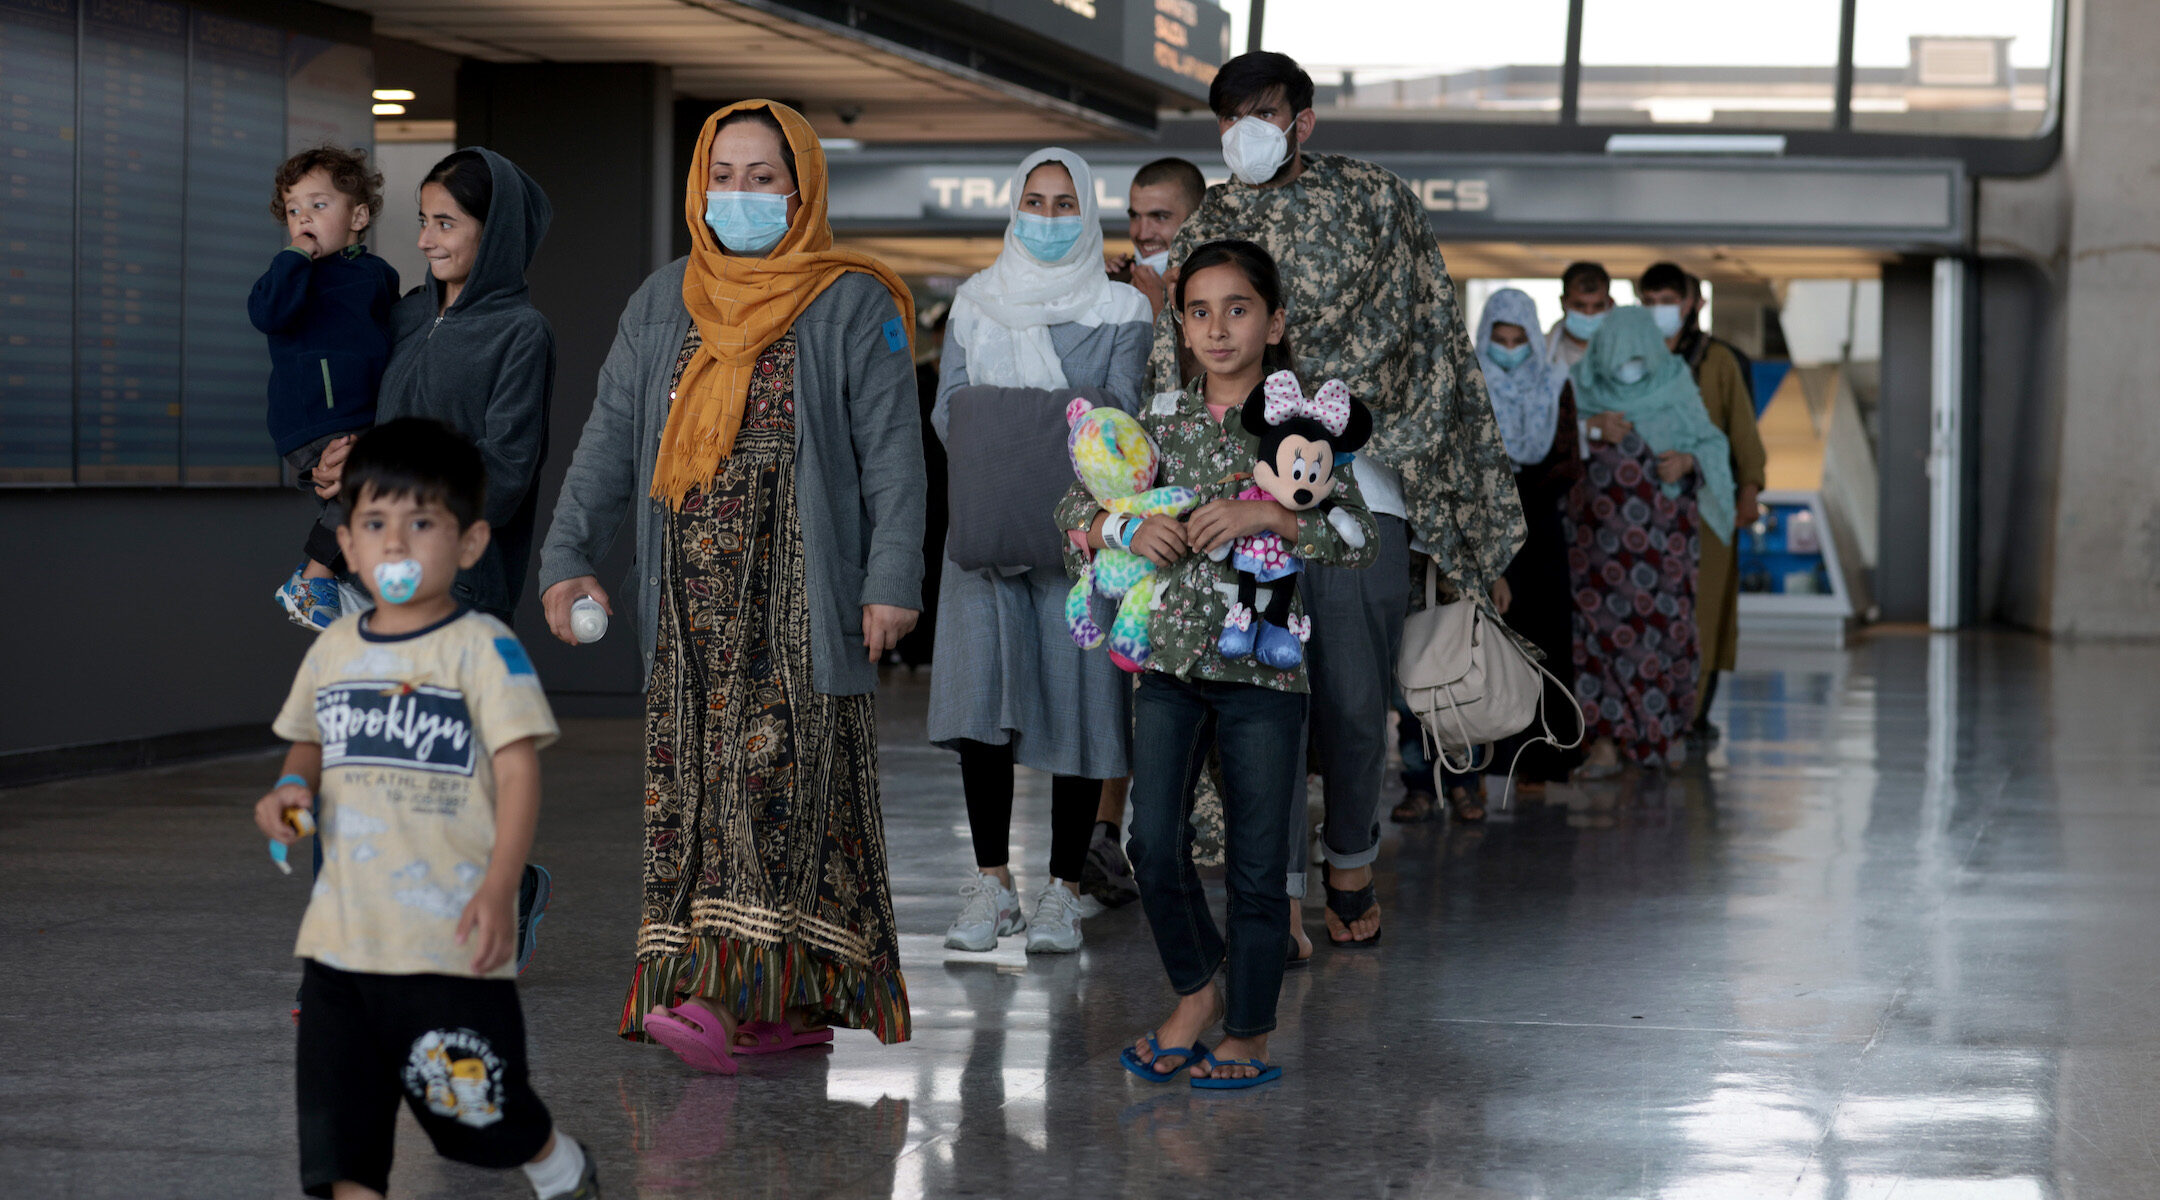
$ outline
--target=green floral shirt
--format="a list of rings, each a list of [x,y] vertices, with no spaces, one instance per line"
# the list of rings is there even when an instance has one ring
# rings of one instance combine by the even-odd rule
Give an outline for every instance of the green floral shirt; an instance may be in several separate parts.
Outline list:
[[[1282,673],[1250,657],[1226,662],[1216,648],[1238,577],[1227,555],[1220,563],[1196,552],[1169,569],[1149,630],[1154,652],[1147,669],[1167,672],[1181,679],[1241,683],[1301,694],[1309,690],[1304,665]],[[1156,486],[1188,486],[1196,490],[1201,504],[1231,498],[1250,485],[1258,439],[1244,432],[1239,420],[1242,405],[1229,408],[1218,425],[1195,388],[1158,394],[1136,415],[1160,451]],[[1375,558],[1377,530],[1347,464],[1336,470],[1336,506],[1354,520],[1363,534],[1363,545],[1353,549],[1317,509],[1298,513],[1299,538],[1291,549],[1309,565],[1366,568]],[[1102,509],[1077,481],[1056,510],[1060,530],[1086,531]],[[1078,577],[1086,555],[1068,538],[1066,556],[1069,574]],[[1297,586],[1294,575],[1272,586]],[[1302,615],[1302,601],[1293,599],[1293,615]]]
[[[1269,251],[1281,269],[1289,333],[1304,378],[1340,378],[1374,411],[1375,435],[1362,452],[1401,473],[1408,523],[1455,585],[1483,592],[1510,564],[1525,535],[1519,498],[1455,290],[1434,232],[1414,191],[1399,177],[1375,164],[1338,155],[1308,154],[1301,176],[1282,187],[1258,188],[1231,182],[1209,188],[1202,205],[1174,238],[1170,262],[1179,263],[1203,242],[1231,237],[1254,241]],[[1154,388],[1168,388],[1181,378],[1176,324],[1168,305],[1157,321],[1149,374]]]

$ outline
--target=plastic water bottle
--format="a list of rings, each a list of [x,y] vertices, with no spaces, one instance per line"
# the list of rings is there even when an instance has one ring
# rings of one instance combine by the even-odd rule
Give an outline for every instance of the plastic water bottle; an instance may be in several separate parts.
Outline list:
[[[579,642],[588,644],[599,641],[606,633],[609,622],[608,614],[601,604],[590,596],[581,596],[573,605],[570,615],[572,632]]]

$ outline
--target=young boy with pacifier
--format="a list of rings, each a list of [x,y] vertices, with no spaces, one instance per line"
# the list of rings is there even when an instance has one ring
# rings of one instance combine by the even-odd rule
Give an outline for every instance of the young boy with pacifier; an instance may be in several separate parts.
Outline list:
[[[398,295],[398,276],[390,264],[368,252],[360,239],[381,209],[382,176],[368,166],[365,153],[324,145],[293,156],[280,167],[275,179],[270,211],[286,225],[289,242],[254,286],[248,301],[250,320],[268,339],[272,367],[268,390],[268,425],[278,453],[296,470],[301,486],[312,489],[311,473],[329,446],[373,425],[378,387],[391,350],[390,310]],[[275,595],[295,623],[318,632],[341,616],[337,586],[339,504],[328,501],[305,542],[306,559]]]
[[[343,618],[322,633],[306,658],[274,727],[291,744],[281,780],[255,806],[256,825],[277,844],[299,837],[293,814],[315,808],[324,861],[294,952],[304,960],[297,1057],[301,1173],[308,1195],[346,1200],[383,1195],[387,1185],[400,1097],[444,1157],[487,1168],[521,1167],[541,1199],[599,1197],[594,1167],[576,1141],[558,1131],[528,1080],[523,1019],[514,977],[517,890],[537,821],[540,793],[538,754],[559,732],[528,656],[507,626],[452,599],[451,583],[483,553],[491,533],[482,513],[485,473],[478,449],[439,422],[401,418],[362,434],[344,466],[345,522],[337,531],[340,551],[377,601],[373,611]]]

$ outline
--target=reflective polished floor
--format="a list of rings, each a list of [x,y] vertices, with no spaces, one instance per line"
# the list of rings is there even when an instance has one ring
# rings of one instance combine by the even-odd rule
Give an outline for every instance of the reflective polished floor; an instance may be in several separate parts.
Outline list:
[[[538,961],[522,983],[539,1088],[561,1124],[597,1155],[609,1197],[1133,1196],[1744,1197],[1999,1200],[2160,1196],[2160,740],[2153,731],[2160,648],[2053,644],[2024,637],[1881,635],[1841,652],[1747,652],[1719,703],[1728,738],[1704,764],[1659,782],[1567,789],[1483,827],[1388,828],[1380,864],[1386,938],[1376,951],[1329,951],[1286,983],[1273,1051],[1287,1078],[1253,1093],[1208,1094],[1131,1079],[1114,1056],[1170,1002],[1139,912],[1123,909],[1087,922],[1083,954],[1027,961],[1016,938],[989,957],[946,953],[939,943],[970,861],[956,765],[921,741],[922,679],[895,678],[882,700],[885,803],[916,1038],[895,1048],[846,1032],[832,1049],[749,1062],[737,1078],[695,1076],[665,1052],[612,1037],[628,974],[638,868],[637,723],[579,720],[550,752],[538,855],[557,880]],[[0,792],[0,1195],[36,1198],[297,1196],[291,1076],[292,937],[306,887],[272,870],[247,819],[275,764],[259,757]],[[521,1179],[441,1163],[406,1117],[392,1195],[457,1199],[529,1196]],[[1047,848],[1047,781],[1023,774],[1015,861],[1025,889],[1040,885]]]

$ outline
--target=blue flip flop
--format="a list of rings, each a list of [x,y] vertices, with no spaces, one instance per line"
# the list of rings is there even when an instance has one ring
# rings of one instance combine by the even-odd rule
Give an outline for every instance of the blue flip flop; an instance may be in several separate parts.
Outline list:
[[[1247,1078],[1224,1078],[1193,1076],[1189,1081],[1192,1088],[1220,1090],[1240,1090],[1254,1087],[1282,1078],[1282,1067],[1267,1064],[1257,1059],[1218,1059],[1209,1051],[1201,1049],[1199,1056],[1213,1069],[1232,1066],[1247,1066],[1259,1069],[1257,1075]]]
[[[1152,1062],[1144,1062],[1137,1057],[1133,1047],[1127,1046],[1120,1053],[1120,1064],[1132,1074],[1153,1083],[1167,1083],[1188,1067],[1197,1058],[1209,1056],[1208,1048],[1196,1041],[1191,1048],[1164,1048],[1157,1043],[1155,1031],[1146,1035],[1149,1046],[1158,1062],[1164,1055],[1183,1057],[1172,1071],[1164,1072],[1155,1069]]]

